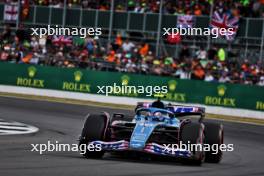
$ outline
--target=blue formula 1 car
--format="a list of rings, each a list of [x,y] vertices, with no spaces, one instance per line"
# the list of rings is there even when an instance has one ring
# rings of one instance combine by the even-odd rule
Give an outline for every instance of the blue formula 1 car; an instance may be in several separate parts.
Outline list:
[[[191,161],[191,162],[199,165],[204,162],[219,163],[222,158],[222,151],[215,153],[209,150],[204,151],[203,145],[218,147],[223,143],[223,126],[220,124],[208,122],[204,122],[205,109],[201,107],[197,107],[173,105],[165,105],[161,107],[152,107],[153,103],[142,103],[138,103],[138,104],[135,110],[135,114],[134,118],[130,118],[118,113],[111,116],[105,112],[101,114],[92,114],[88,115],[83,127],[79,142],[79,144],[94,145],[100,145],[102,150],[100,151],[91,151],[89,150],[83,155],[88,158],[101,158],[105,152],[130,152],[147,153],[157,155],[180,158],[184,161]],[[193,116],[198,116],[199,119],[194,120]],[[190,148],[192,147],[189,146],[199,146]]]

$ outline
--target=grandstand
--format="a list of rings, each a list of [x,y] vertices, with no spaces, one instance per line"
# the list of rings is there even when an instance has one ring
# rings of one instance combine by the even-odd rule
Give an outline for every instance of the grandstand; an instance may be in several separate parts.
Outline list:
[[[170,76],[183,79],[196,79],[211,82],[234,83],[264,86],[264,66],[263,62],[264,56],[264,0],[214,0],[181,0],[177,1],[171,0],[84,0],[57,0],[53,1],[43,0],[18,1],[8,0],[0,0],[1,41],[0,60],[4,62],[23,63],[55,66],[60,67],[74,67],[121,72],[126,72],[151,75]],[[232,39],[228,39],[224,36],[216,39],[206,36],[181,36],[177,42],[170,42],[167,36],[163,36],[163,28],[176,28],[180,22],[180,17],[189,18],[188,25],[201,28],[212,27],[212,21],[217,14],[226,15],[228,19],[225,25],[230,25],[237,30],[235,35]],[[49,25],[54,26],[71,27],[102,28],[102,35],[98,37],[89,36],[84,39],[76,36],[68,38],[64,37],[58,42],[51,36],[40,38],[30,35],[32,27],[45,27]],[[233,23],[236,19],[238,23]]]

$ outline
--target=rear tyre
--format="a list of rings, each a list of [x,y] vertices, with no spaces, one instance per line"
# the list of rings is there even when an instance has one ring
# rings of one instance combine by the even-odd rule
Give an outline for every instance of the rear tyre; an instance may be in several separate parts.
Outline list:
[[[214,163],[218,163],[221,161],[223,153],[220,149],[220,145],[223,144],[224,136],[224,134],[223,125],[221,124],[212,123],[208,122],[204,122],[205,128],[205,144],[209,144],[210,146],[210,148],[211,150],[213,145],[217,145],[218,153],[215,154],[215,151],[210,150],[210,151],[205,152],[205,162]]]
[[[200,123],[192,122],[189,123],[184,125],[181,130],[181,140],[183,144],[198,144],[197,150],[193,150],[192,153],[193,155],[191,159],[184,159],[182,160],[184,164],[188,164],[201,165],[204,161],[204,154],[203,150],[204,138],[204,125]],[[194,149],[196,149],[195,147]]]
[[[82,155],[88,158],[100,158],[104,155],[104,151],[88,150],[88,146],[89,142],[97,140],[103,140],[105,139],[105,135],[108,123],[108,120],[106,115],[102,114],[103,115],[97,114],[91,114],[93,115],[88,115],[88,116],[84,124],[80,139],[79,145],[81,151],[87,151]],[[86,147],[86,149],[82,148],[85,147]]]

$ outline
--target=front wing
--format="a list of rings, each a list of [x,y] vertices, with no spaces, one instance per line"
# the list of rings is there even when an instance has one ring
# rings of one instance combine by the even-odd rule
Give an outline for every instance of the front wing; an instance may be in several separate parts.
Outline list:
[[[105,151],[135,151],[149,153],[159,155],[175,157],[184,158],[190,158],[192,157],[192,153],[191,152],[187,150],[177,149],[172,148],[163,146],[156,143],[148,143],[146,144],[144,149],[137,150],[129,148],[129,142],[124,140],[120,140],[120,141],[111,142],[97,141],[90,142],[89,144],[96,145],[100,144],[101,145],[101,149]]]

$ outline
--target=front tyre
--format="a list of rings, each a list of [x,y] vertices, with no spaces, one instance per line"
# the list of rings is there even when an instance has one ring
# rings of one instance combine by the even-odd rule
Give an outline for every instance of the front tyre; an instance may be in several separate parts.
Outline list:
[[[80,139],[79,146],[81,151],[86,151],[86,152],[82,154],[87,158],[100,158],[104,155],[104,151],[89,150],[88,147],[89,142],[95,141],[98,140],[104,140],[105,138],[107,128],[108,124],[108,118],[106,115],[102,114],[91,114],[90,116],[89,114],[84,124]],[[84,148],[85,146],[85,150]]]

